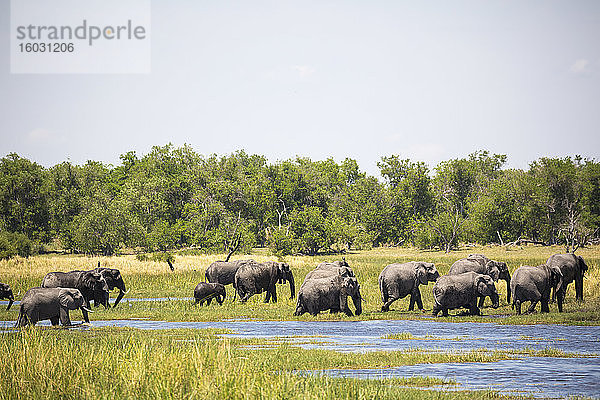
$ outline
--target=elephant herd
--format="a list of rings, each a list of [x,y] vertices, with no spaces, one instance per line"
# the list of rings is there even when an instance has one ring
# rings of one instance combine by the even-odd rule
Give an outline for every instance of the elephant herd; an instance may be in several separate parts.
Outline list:
[[[387,312],[394,301],[410,295],[408,311],[413,311],[415,304],[423,313],[424,309],[419,286],[433,282],[433,315],[448,316],[448,310],[467,308],[470,315],[479,315],[486,297],[490,297],[493,307],[499,307],[499,296],[494,283],[500,280],[506,281],[508,302],[520,315],[522,302],[531,302],[527,312],[533,312],[540,301],[542,312],[549,312],[549,302],[556,299],[559,312],[562,311],[567,286],[574,281],[577,300],[583,301],[583,277],[588,268],[582,257],[571,254],[552,255],[544,264],[537,266],[519,266],[511,275],[506,263],[492,260],[481,254],[474,254],[455,262],[447,274],[441,277],[434,264],[426,262],[393,263],[383,269],[378,279],[382,302],[381,312]],[[43,278],[41,286],[29,289],[22,299],[16,325],[20,327],[47,319],[54,325],[70,325],[69,310],[81,309],[85,322],[89,323],[90,302],[109,308],[109,292],[115,288],[119,289],[115,307],[127,292],[119,269],[103,268],[99,267],[88,271],[50,272]],[[194,289],[195,304],[209,304],[213,298],[221,305],[226,297],[225,286],[231,284],[243,304],[253,295],[266,292],[264,302],[277,302],[276,284],[290,284],[291,299],[295,297],[295,279],[288,263],[268,261],[261,263],[251,260],[239,260],[231,262],[216,261],[205,270],[205,282],[200,282]],[[321,263],[308,273],[299,289],[294,316],[305,314],[317,315],[321,311],[342,312],[349,316],[354,315],[348,304],[348,296],[352,299],[356,316],[362,313],[362,299],[359,283],[351,266],[344,260]],[[13,294],[8,284],[0,283],[0,298],[9,300],[7,311],[14,302]]]
[[[119,292],[114,305],[115,307],[127,292],[120,271],[112,268],[101,268],[98,264],[98,268],[86,271],[79,270],[67,272],[50,272],[43,279],[40,287],[35,287],[28,290],[21,300],[19,314],[17,319],[16,326],[21,327],[29,324],[33,325],[42,320],[50,320],[52,325],[56,325],[60,323],[64,325],[70,325],[69,310],[81,309],[85,322],[89,323],[88,313],[92,312],[90,303],[93,299],[95,307],[102,304],[105,308],[109,308],[109,291],[118,288]],[[14,301],[12,292],[7,284],[0,284],[1,296],[9,298],[8,310]]]

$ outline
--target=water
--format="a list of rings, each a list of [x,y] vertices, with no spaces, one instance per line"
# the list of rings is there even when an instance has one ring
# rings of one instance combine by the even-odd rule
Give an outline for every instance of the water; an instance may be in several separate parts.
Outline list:
[[[119,304],[130,302],[152,302],[179,301],[192,301],[196,300],[192,297],[163,297],[161,298],[122,298]],[[7,306],[9,302],[8,300],[0,301],[0,306]],[[14,301],[12,308],[20,305],[20,301]],[[109,303],[113,304],[116,300],[116,298],[110,298]]]
[[[145,329],[161,329],[190,328],[194,329],[217,328],[228,329],[235,332],[230,336],[252,338],[269,338],[278,337],[302,348],[324,348],[345,352],[389,351],[419,348],[432,351],[449,352],[459,352],[477,349],[497,350],[542,349],[549,347],[567,352],[594,355],[600,354],[600,326],[524,325],[505,325],[472,322],[456,323],[433,320],[316,321],[263,321],[242,319],[211,322],[175,322],[140,320],[119,320],[91,321],[94,327],[112,326]],[[507,360],[491,363],[465,363],[431,364],[372,370],[332,370],[314,372],[334,376],[355,376],[363,378],[378,378],[396,376],[432,376],[454,380],[460,383],[462,389],[493,389],[509,394],[525,392],[540,397],[564,397],[570,395],[600,397],[600,358],[594,357],[569,359],[561,358],[528,357],[518,360]],[[413,339],[384,339],[387,334],[411,333]],[[15,326],[13,321],[0,322],[0,330]],[[38,325],[50,325],[47,320]]]
[[[336,377],[375,379],[396,378],[418,376],[429,376],[447,380],[451,379],[460,384],[454,390],[483,390],[492,389],[508,395],[529,395],[546,398],[562,398],[568,396],[600,397],[600,358],[589,358],[583,359],[531,357],[517,360],[504,360],[496,362],[482,363],[455,363],[421,364],[392,368],[378,369],[344,370],[337,369],[321,371],[308,371],[312,374]],[[453,390],[452,387],[444,386],[442,390]]]

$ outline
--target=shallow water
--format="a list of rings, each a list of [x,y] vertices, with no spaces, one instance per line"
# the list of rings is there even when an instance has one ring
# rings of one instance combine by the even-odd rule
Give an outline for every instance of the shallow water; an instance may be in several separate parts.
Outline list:
[[[505,325],[469,322],[458,323],[423,320],[417,321],[403,320],[343,321],[262,321],[245,319],[207,322],[176,322],[139,320],[103,320],[91,321],[94,327],[112,326],[145,329],[162,329],[185,328],[199,329],[210,328],[225,328],[236,332],[233,336],[246,337],[287,337],[291,341],[299,341],[293,336],[319,336],[310,339],[321,343],[301,344],[305,348],[316,348],[323,347],[344,352],[389,351],[413,348],[427,349],[435,351],[467,351],[483,348],[490,350],[506,350],[530,348],[539,349],[549,347],[567,352],[590,354],[600,353],[600,326],[526,325]],[[414,338],[408,339],[385,339],[385,335],[408,333]],[[0,322],[0,328],[12,327],[15,322]],[[49,321],[42,321],[38,325],[49,325]]]
[[[568,396],[579,396],[596,397],[600,396],[600,358],[589,358],[583,359],[531,357],[517,360],[505,360],[488,363],[455,363],[421,364],[392,368],[378,369],[344,370],[337,369],[320,371],[311,371],[307,373],[337,377],[375,379],[396,378],[418,376],[428,376],[455,381],[459,384],[455,390],[485,390],[489,389],[496,390],[504,394],[519,395],[532,395],[536,397],[551,398],[562,398]],[[443,390],[452,390],[452,387],[443,386]]]
[[[194,297],[164,297],[160,298],[122,298],[119,304],[130,302],[149,302],[156,301],[160,302],[169,301],[194,301]],[[9,302],[8,300],[0,300],[0,306],[4,305],[7,306]],[[13,307],[20,305],[20,301],[14,301]],[[110,298],[109,303],[113,304],[116,300],[116,298]]]
[[[143,320],[123,320],[91,321],[94,327],[114,326],[144,329],[159,329],[190,328],[194,329],[221,328],[233,330],[233,337],[264,338],[279,337],[303,348],[324,348],[345,352],[390,351],[416,348],[434,351],[449,352],[469,351],[474,349],[501,350],[515,350],[529,348],[539,350],[549,347],[567,352],[586,354],[600,354],[600,326],[524,325],[505,325],[469,322],[459,323],[430,320],[318,321],[262,321],[245,319],[212,322],[174,322]],[[532,357],[519,360],[508,360],[492,363],[472,363],[432,364],[374,370],[334,370],[317,372],[335,376],[355,376],[367,378],[378,378],[392,376],[432,376],[457,380],[464,388],[483,389],[492,388],[505,393],[514,393],[521,390],[543,397],[562,397],[570,395],[600,396],[600,359],[596,357],[574,359]],[[407,333],[413,336],[409,339],[385,339],[385,335]],[[0,322],[0,329],[15,326],[13,321]],[[37,325],[50,325],[47,320]]]

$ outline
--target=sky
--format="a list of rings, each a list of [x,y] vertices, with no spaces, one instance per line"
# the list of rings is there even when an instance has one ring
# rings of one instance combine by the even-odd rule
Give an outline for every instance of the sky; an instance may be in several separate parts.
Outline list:
[[[302,156],[317,160],[354,158],[369,175],[379,175],[377,164],[382,156],[397,155],[435,167],[438,163],[483,149],[508,156],[506,167],[526,169],[531,162],[541,157],[581,156],[600,159],[600,1],[387,1],[329,0],[285,1],[151,1],[151,72],[147,74],[11,74],[10,69],[10,1],[0,0],[0,157],[13,152],[48,167],[67,160],[80,165],[90,159],[118,165],[119,155],[132,150],[143,156],[155,145],[189,145],[201,155],[228,154],[243,148],[247,153],[264,155],[271,162]]]

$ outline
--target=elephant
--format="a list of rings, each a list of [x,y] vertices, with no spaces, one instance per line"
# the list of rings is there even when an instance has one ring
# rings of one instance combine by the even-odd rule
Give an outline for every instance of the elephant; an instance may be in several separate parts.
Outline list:
[[[72,288],[46,288],[36,287],[28,290],[21,301],[19,314],[16,323],[16,327],[22,327],[28,324],[35,325],[38,321],[49,319],[54,327],[59,324],[59,319],[63,326],[70,326],[69,310],[81,309],[84,317],[84,320],[89,323],[88,312],[93,312],[85,306],[85,299],[79,290]]]
[[[383,303],[381,311],[385,312],[389,311],[389,307],[395,300],[403,298],[410,294],[410,301],[408,310],[412,311],[416,302],[418,308],[424,313],[419,284],[427,285],[429,281],[434,282],[439,278],[439,274],[434,264],[426,262],[411,262],[404,263],[394,263],[386,266],[380,274],[378,280]]]
[[[195,304],[200,303],[201,307],[206,300],[207,305],[209,305],[214,297],[220,306],[224,302],[226,295],[225,286],[219,283],[215,283],[199,282],[194,291]]]
[[[115,289],[115,288],[119,289],[119,293],[114,303],[113,307],[116,307],[123,297],[127,292],[122,276],[119,270],[111,268],[97,266],[99,267],[90,271],[95,272],[100,274],[105,280],[107,284],[109,292]],[[108,300],[104,303],[100,301],[101,304],[105,304],[106,309],[109,305]],[[95,301],[95,305],[99,304]]]
[[[354,316],[348,305],[348,296],[352,297],[356,310],[356,315],[362,314],[362,298],[360,292],[360,285],[355,277],[343,276],[338,274],[322,278],[316,278],[305,280],[300,288],[294,315],[299,316],[307,312],[314,316],[321,311],[330,310],[331,313],[343,311],[347,316]]]
[[[14,301],[14,298],[13,293],[9,285],[4,283],[0,283],[0,299],[8,299],[9,301],[6,311],[8,311],[11,307]]]
[[[90,300],[100,300],[103,305],[108,308],[109,289],[106,281],[99,272],[89,271],[53,272],[47,274],[43,279],[41,286],[45,288],[54,288],[58,287],[69,288],[74,288],[79,290],[83,296],[87,308],[90,309]],[[87,318],[87,313],[83,316]],[[85,322],[90,322],[86,318]]]
[[[488,275],[496,282],[499,280],[505,280],[507,289],[507,302],[510,303],[511,295],[510,283],[511,277],[506,263],[492,260],[481,254],[471,254],[466,258],[456,261],[451,267],[447,275],[453,275],[471,271]],[[485,300],[485,296],[480,297],[478,306],[482,307]]]
[[[545,313],[549,312],[549,301],[552,288],[555,288],[559,294],[558,299],[558,311],[562,313],[563,297],[562,285],[564,284],[563,275],[559,267],[544,264],[535,267],[526,265],[520,267],[514,272],[511,284],[511,288],[513,295],[513,301],[512,305],[516,310],[517,315],[521,314],[521,303],[525,301],[531,301],[530,306],[527,311],[528,314],[534,312],[537,302],[541,302],[541,312]]]
[[[465,272],[465,273],[453,275],[444,275],[437,280],[433,288],[434,305],[432,314],[435,316],[441,311],[444,316],[448,316],[448,310],[464,307],[469,309],[469,315],[480,315],[480,311],[477,305],[477,298],[480,296],[487,296],[491,297],[494,309],[499,306],[499,297],[495,287],[493,279],[489,275],[481,274],[474,272]]]
[[[206,269],[205,274],[206,281],[212,283],[218,283],[225,285],[234,284],[235,280],[235,275],[240,266],[247,263],[257,263],[253,260],[237,260],[232,262],[220,261],[215,261]]]
[[[321,278],[330,276],[334,276],[339,274],[345,277],[355,277],[354,273],[350,266],[343,260],[342,262],[336,261],[332,263],[321,263],[313,270],[308,273],[305,277],[305,281],[310,279],[317,278]]]
[[[293,274],[288,264],[277,262],[270,261],[263,263],[251,262],[247,262],[241,265],[235,274],[234,280],[234,287],[240,297],[240,302],[246,302],[252,295],[267,291],[264,302],[267,303],[271,300],[277,303],[276,283],[284,284],[287,280],[290,286],[291,298],[295,298],[295,284]]]
[[[560,269],[563,276],[563,281],[561,289],[563,293],[562,295],[564,300],[567,287],[571,282],[575,281],[576,300],[583,301],[583,280],[585,272],[589,269],[582,256],[577,256],[573,254],[555,254],[548,258],[546,262],[547,266],[556,266]],[[555,300],[557,291],[555,290],[551,300]]]

